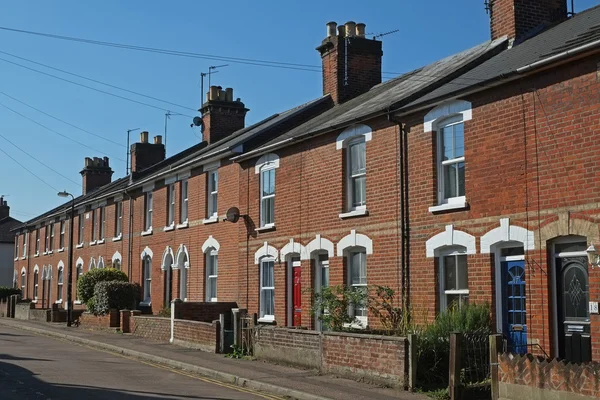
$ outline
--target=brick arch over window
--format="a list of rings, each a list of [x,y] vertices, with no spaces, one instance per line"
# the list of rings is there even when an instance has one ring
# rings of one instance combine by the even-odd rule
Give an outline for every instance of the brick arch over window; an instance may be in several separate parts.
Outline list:
[[[279,251],[281,260],[285,260],[288,255],[291,254],[296,254],[301,255],[301,257],[306,253],[306,249],[305,248],[301,243],[297,242],[295,242],[293,238]]]
[[[264,245],[259,248],[255,253],[255,264],[259,264],[261,258],[266,257],[270,257],[277,261],[279,260],[279,254],[278,250],[274,247],[267,244],[269,243],[265,242],[264,241]]]
[[[534,233],[522,227],[511,225],[509,218],[502,218],[500,221],[500,226],[489,231],[481,237],[480,241],[481,253],[486,254],[490,254],[492,246],[505,242],[518,242],[522,243],[525,251],[531,250],[535,249]]]
[[[357,234],[355,230],[352,230],[350,234],[347,235],[340,240],[337,245],[337,255],[341,257],[344,256],[344,250],[355,247],[360,247],[364,248],[367,255],[373,254],[373,244],[371,239],[367,236],[363,234]]]
[[[147,246],[146,246],[144,250],[141,253],[141,257],[142,261],[145,257],[149,257],[151,260],[153,257],[153,253],[151,249]]]
[[[535,239],[540,240],[541,249],[545,248],[548,241],[557,237],[574,235],[579,236],[586,237],[589,243],[600,241],[600,234],[598,224],[586,220],[574,218],[570,218],[568,213],[559,213],[559,219],[543,226],[537,233],[539,236]]]
[[[465,247],[465,254],[476,254],[476,244],[475,237],[463,231],[454,230],[453,225],[447,225],[444,232],[439,233],[427,240],[426,245],[426,257],[435,257],[437,252],[447,247],[460,246]]]
[[[326,251],[330,259],[335,256],[334,246],[333,242],[325,238],[321,237],[321,235],[316,235],[315,239],[314,239],[306,245],[304,254],[302,254],[302,259],[306,260],[310,259],[311,255],[312,254],[317,251]]]
[[[344,130],[341,134],[339,134],[336,140],[336,149],[339,150],[343,148],[348,139],[354,138],[363,135],[366,143],[372,139],[372,130],[369,126],[360,124],[361,125],[356,125],[348,128]]]
[[[472,120],[472,106],[470,102],[463,100],[453,100],[440,105],[436,107],[424,116],[424,131],[425,133],[433,131],[437,122],[448,117],[455,115],[462,115],[462,122]]]
[[[168,245],[163,253],[161,265],[161,269],[164,271],[170,269],[168,268],[173,268],[173,265],[175,261],[175,258],[171,247],[169,246]]]
[[[211,248],[219,252],[220,246],[219,242],[210,235],[208,239],[206,240],[202,246],[202,252],[205,253]]]

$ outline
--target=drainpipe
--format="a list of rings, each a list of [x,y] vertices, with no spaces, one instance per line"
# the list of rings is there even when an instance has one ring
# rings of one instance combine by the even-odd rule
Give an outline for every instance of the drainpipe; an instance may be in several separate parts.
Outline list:
[[[410,253],[409,216],[408,179],[408,165],[407,136],[404,124],[388,111],[387,117],[389,121],[396,124],[399,129],[399,150],[400,154],[399,161],[400,178],[399,176],[400,200],[401,257],[400,261],[401,277],[401,285],[402,303],[405,307],[409,305],[410,301]]]
[[[132,261],[133,239],[133,232],[134,234],[133,225],[133,199],[129,192],[125,189],[123,193],[129,198],[129,205],[128,238],[129,236],[128,245],[128,279],[131,284],[132,281]]]

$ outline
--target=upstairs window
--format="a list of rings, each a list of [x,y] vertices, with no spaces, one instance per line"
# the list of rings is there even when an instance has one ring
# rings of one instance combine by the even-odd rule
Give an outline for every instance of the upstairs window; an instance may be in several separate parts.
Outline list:
[[[78,225],[79,223],[78,232],[78,243],[79,245],[83,245],[84,241],[84,213],[80,213],[78,216]]]
[[[40,231],[38,228],[36,231],[36,239],[35,254],[37,255],[39,254],[40,246]]]
[[[116,208],[115,213],[115,237],[121,237],[122,233],[123,210],[123,203],[120,201],[116,203],[115,208]]]
[[[181,206],[180,219],[180,223],[185,224],[188,220],[188,181],[189,180],[185,179],[181,181]]]
[[[93,210],[91,211],[92,217],[92,236],[91,238],[92,242],[96,242],[97,238],[98,225],[97,210]]]
[[[45,230],[45,252],[48,252],[50,249],[50,225],[46,225]]]
[[[347,155],[348,162],[347,171],[348,199],[348,210],[357,210],[366,207],[366,143],[362,137],[352,141],[348,144]]]
[[[52,252],[53,251],[54,239],[55,234],[54,231],[54,227],[55,229],[54,223],[53,223],[49,225],[50,229],[49,240],[49,244],[48,251]]]
[[[14,257],[16,260],[19,256],[19,243],[20,239],[19,235],[16,235],[15,240]]]
[[[260,186],[261,184],[260,201],[260,217],[261,227],[266,227],[274,225],[275,188],[275,169],[271,168],[266,168],[261,171]]]
[[[153,193],[151,192],[147,192],[145,196],[145,223],[144,225],[145,231],[150,231],[152,228],[152,221]]]
[[[60,221],[60,225],[59,242],[59,249],[63,249],[65,246],[65,221]]]
[[[207,218],[213,218],[218,216],[218,170],[208,171],[207,203],[208,202],[207,206],[208,212]]]
[[[459,117],[454,117],[444,122],[439,128],[438,136],[440,145],[438,170],[440,175],[439,183],[440,185],[440,198],[441,202],[446,203],[451,199],[465,196],[465,168],[464,145],[464,124]]]
[[[175,188],[175,184],[170,184],[167,188],[168,201],[167,208],[167,217],[166,226],[169,227],[174,226],[175,220],[175,207],[176,203]]]
[[[106,224],[105,217],[105,207],[100,207],[99,210],[99,232],[98,236],[99,240],[104,240],[105,236],[105,222]]]
[[[23,250],[22,257],[26,257],[27,255],[28,237],[28,233],[27,231],[24,235],[23,240]]]

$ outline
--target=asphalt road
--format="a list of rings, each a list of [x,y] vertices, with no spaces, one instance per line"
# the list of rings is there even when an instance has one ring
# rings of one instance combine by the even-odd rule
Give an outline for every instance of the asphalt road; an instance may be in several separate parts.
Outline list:
[[[243,400],[276,399],[276,397],[229,385],[150,364],[47,337],[30,334],[22,331],[0,326],[0,400],[44,400],[99,399],[122,400],[147,399],[219,399]]]

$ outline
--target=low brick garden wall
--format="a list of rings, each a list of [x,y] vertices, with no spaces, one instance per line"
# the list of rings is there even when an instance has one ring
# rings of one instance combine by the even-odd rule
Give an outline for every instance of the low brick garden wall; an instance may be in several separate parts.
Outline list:
[[[237,307],[237,303],[233,302],[180,302],[175,305],[176,314],[175,315],[175,319],[206,322],[211,323],[216,320],[219,320],[220,314],[231,314],[231,310]]]
[[[120,316],[118,310],[111,310],[109,314],[101,316],[96,316],[90,313],[83,313],[78,317],[79,322],[79,326],[86,329],[99,330],[113,330],[119,329],[120,325]]]
[[[131,335],[147,338],[161,342],[169,342],[170,338],[171,328],[170,324],[171,324],[170,318],[137,316],[132,316],[130,323]]]
[[[388,385],[399,388],[404,388],[407,383],[408,370],[407,347],[408,343],[406,338],[348,333],[336,333],[330,332],[322,333],[314,331],[266,327],[258,330],[254,346],[254,355],[260,360],[282,363],[306,368],[317,369],[323,372]]]
[[[49,309],[30,309],[29,312],[28,319],[31,320],[39,322],[51,322],[51,310]]]
[[[0,317],[8,317],[8,299],[3,299],[1,300],[0,301]]]
[[[600,398],[600,363],[596,362],[577,364],[556,360],[549,360],[531,355],[522,356],[504,353],[499,355],[498,365],[499,396],[500,400],[558,399],[571,400],[590,400]]]
[[[30,311],[35,305],[34,303],[26,302],[20,302],[15,305],[15,313],[14,318],[17,319],[25,320],[29,320],[29,317]]]
[[[219,352],[220,325],[217,321],[211,323],[196,321],[178,320],[177,318],[174,322],[174,339],[173,344],[202,350],[215,353]]]

